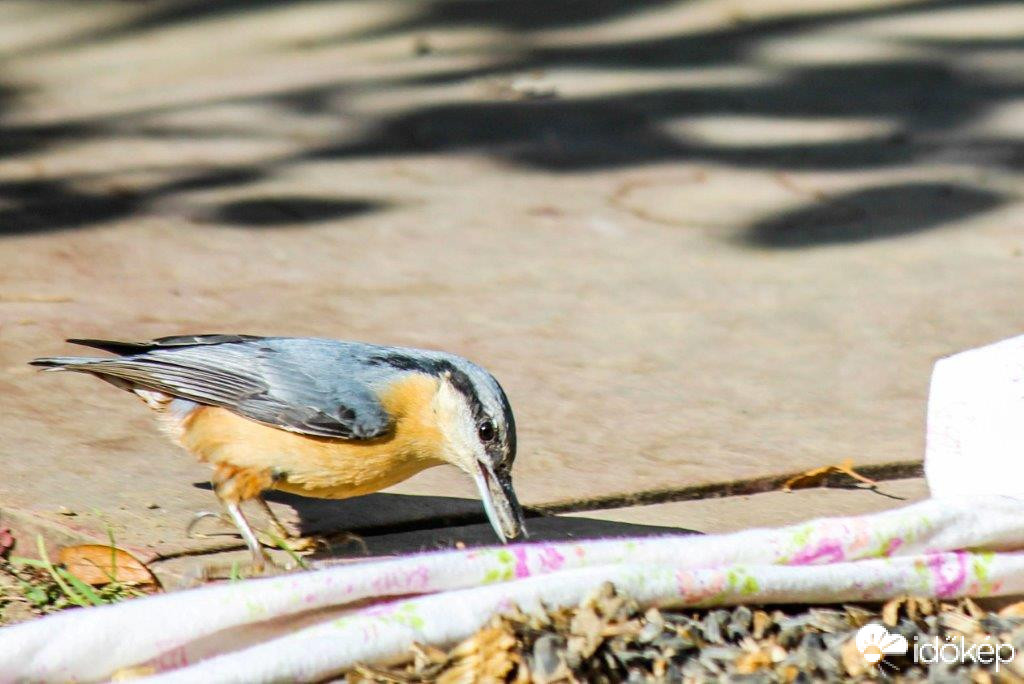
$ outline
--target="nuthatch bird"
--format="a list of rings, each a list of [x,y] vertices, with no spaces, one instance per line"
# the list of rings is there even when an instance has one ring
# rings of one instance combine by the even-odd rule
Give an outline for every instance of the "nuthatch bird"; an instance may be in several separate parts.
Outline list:
[[[441,352],[309,338],[261,337],[245,335],[170,336],[143,343],[80,339],[67,341],[115,353],[115,357],[48,357],[30,362],[48,369],[87,372],[137,395],[157,413],[163,429],[180,445],[213,468],[213,488],[250,549],[257,569],[264,567],[263,551],[239,505],[253,499],[269,512],[261,494],[274,488],[304,496],[339,499],[370,493],[395,484],[424,469],[448,462],[474,477],[489,521],[503,542],[524,532],[523,514],[512,485],[511,470],[516,452],[515,422],[507,397],[495,378],[484,369],[456,355]],[[272,525],[283,535],[283,528],[270,513]]]

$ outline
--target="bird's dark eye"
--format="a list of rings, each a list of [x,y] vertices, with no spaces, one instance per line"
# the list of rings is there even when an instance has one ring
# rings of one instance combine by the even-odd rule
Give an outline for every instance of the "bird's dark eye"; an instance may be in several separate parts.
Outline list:
[[[485,420],[478,425],[478,435],[481,441],[485,442],[489,442],[495,438],[495,428],[493,423],[489,420]]]

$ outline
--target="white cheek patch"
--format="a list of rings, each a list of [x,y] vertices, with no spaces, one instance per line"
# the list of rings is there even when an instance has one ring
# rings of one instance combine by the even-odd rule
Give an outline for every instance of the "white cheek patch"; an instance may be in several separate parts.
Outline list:
[[[443,377],[433,404],[438,424],[445,439],[446,460],[468,472],[476,472],[476,462],[481,456],[480,452],[482,448],[477,437],[473,413],[466,398]]]

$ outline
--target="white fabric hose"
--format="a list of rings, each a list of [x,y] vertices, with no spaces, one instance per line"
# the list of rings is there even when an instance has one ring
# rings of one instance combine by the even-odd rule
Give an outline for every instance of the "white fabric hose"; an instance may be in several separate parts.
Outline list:
[[[413,636],[437,644],[468,634],[487,619],[496,605],[512,605],[523,597],[557,606],[576,602],[602,578],[623,583],[621,588],[648,602],[716,604],[738,595],[751,602],[852,599],[841,586],[873,588],[861,598],[877,598],[922,590],[921,578],[931,571],[925,554],[969,548],[988,552],[952,555],[968,563],[952,584],[935,575],[927,593],[941,595],[992,595],[1018,591],[1013,574],[1017,555],[993,552],[1024,547],[1024,502],[1011,497],[970,497],[956,500],[930,500],[900,509],[868,516],[824,519],[778,529],[753,530],[718,536],[676,536],[514,546],[427,554],[209,587],[145,598],[105,607],[70,611],[0,631],[0,682],[30,679],[48,681],[69,679],[102,680],[120,668],[147,663],[158,670],[192,676],[195,667],[216,667],[215,654],[234,653],[245,662],[244,680],[253,681],[281,676],[304,679],[310,663],[321,663],[325,670],[404,651]],[[376,624],[375,639],[352,639],[329,626],[348,608],[367,599],[433,594],[441,610],[416,616],[397,613],[384,620],[364,611],[344,616],[361,624]],[[304,645],[295,655],[296,672],[279,670],[293,659],[281,651],[274,640],[294,630],[330,633],[331,650],[321,652]],[[469,589],[459,596],[461,620],[456,621],[452,591]],[[419,610],[418,599],[399,604]],[[833,584],[818,585],[822,577],[833,577]],[[897,573],[897,569],[915,567],[915,573]]]

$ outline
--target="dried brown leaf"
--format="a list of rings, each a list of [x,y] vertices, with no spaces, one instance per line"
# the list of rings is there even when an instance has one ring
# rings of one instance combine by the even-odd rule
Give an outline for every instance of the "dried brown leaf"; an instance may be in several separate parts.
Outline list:
[[[144,564],[129,553],[121,549],[103,545],[87,544],[65,547],[60,550],[59,561],[70,572],[83,582],[95,586],[102,586],[115,581],[124,584],[158,586],[158,581]]]
[[[871,486],[877,486],[877,482],[858,473],[853,468],[853,459],[845,459],[840,463],[812,469],[788,479],[782,486],[782,490],[787,492],[792,490],[820,486],[828,476],[835,474],[844,474],[858,481]]]

